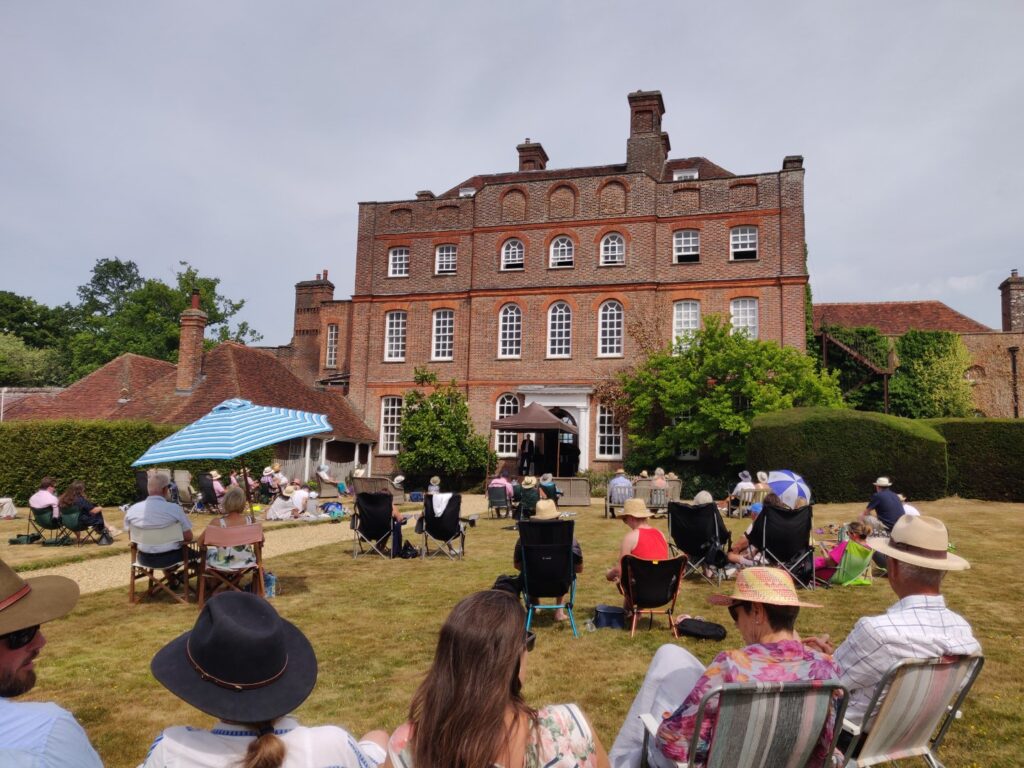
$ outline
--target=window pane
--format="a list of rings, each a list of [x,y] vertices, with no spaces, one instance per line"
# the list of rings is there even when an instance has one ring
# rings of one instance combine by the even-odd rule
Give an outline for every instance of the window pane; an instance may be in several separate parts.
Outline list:
[[[518,452],[518,433],[500,430],[496,432],[495,449],[499,456],[503,457],[516,456]],[[519,412],[519,400],[514,394],[506,393],[498,398],[496,409],[496,418],[502,418],[513,415]]]
[[[511,304],[503,307],[500,314],[499,345],[498,353],[499,357],[520,357],[522,345],[521,339],[522,333],[522,313],[517,305]]]
[[[400,361],[405,359],[407,313],[402,311],[387,312],[386,319],[385,360],[392,361]]]
[[[563,302],[555,303],[549,312],[548,345],[548,357],[569,357],[571,353],[571,311],[568,305]]]
[[[733,332],[744,332],[750,338],[754,339],[758,338],[758,304],[757,299],[749,298],[734,299],[731,303],[731,323]]]
[[[606,356],[612,356],[623,355],[623,321],[624,315],[622,305],[616,301],[611,301],[603,304],[599,312],[599,355]]]
[[[596,454],[597,458],[612,459],[622,458],[622,431],[615,419],[613,411],[605,406],[599,404],[597,416],[597,439]]]
[[[747,260],[756,259],[758,255],[758,231],[756,227],[750,226],[732,228],[730,235],[730,257],[734,260]]]
[[[574,264],[574,245],[572,240],[566,236],[559,236],[552,242],[550,250],[550,267],[572,267]]]
[[[674,303],[673,332],[673,349],[678,350],[687,348],[690,338],[700,327],[700,303],[695,300],[685,300]]]
[[[436,252],[436,274],[448,274],[456,272],[457,260],[457,247],[454,245],[442,245],[437,247]]]
[[[674,233],[673,242],[673,253],[674,263],[691,263],[699,261],[700,253],[700,234],[699,230],[681,230]]]
[[[330,368],[335,368],[337,364],[338,324],[329,324],[327,328],[325,360],[325,367]]]
[[[437,360],[452,360],[454,350],[454,310],[436,310],[434,314],[433,332],[432,359]]]
[[[392,248],[389,252],[389,277],[401,277],[408,276],[409,270],[409,248]]]
[[[603,238],[601,245],[601,265],[624,264],[625,260],[625,242],[623,237],[617,233],[610,233]]]
[[[510,239],[503,245],[502,252],[502,269],[508,270],[513,269],[523,269],[525,249],[522,241],[515,239]]]
[[[401,422],[402,397],[384,397],[382,401],[380,436],[380,452],[393,454],[399,452],[401,447],[399,439],[399,434]]]

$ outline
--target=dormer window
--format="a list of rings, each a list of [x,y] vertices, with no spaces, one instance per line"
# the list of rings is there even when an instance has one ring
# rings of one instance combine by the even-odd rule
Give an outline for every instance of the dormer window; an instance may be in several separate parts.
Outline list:
[[[458,196],[461,198],[469,198],[473,197],[476,193],[476,189],[473,187],[461,187],[458,192]]]
[[[699,176],[699,173],[697,169],[677,169],[673,171],[673,181],[690,181],[697,180]]]

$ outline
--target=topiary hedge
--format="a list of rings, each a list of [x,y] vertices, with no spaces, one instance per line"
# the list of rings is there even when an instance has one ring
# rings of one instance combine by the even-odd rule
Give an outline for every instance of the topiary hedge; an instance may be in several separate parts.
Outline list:
[[[134,470],[131,466],[151,445],[178,430],[178,426],[135,421],[87,421],[58,420],[54,421],[17,421],[0,423],[0,495],[13,497],[17,505],[24,506],[44,476],[57,478],[59,494],[73,479],[85,482],[87,496],[95,503],[108,506],[133,502],[135,497]],[[272,460],[273,447],[268,447],[231,461],[196,461],[176,463],[173,468],[186,469],[193,473],[215,469],[225,475],[243,462],[257,473]]]
[[[1019,502],[1024,501],[1024,485],[1020,478],[1021,468],[1024,464],[1024,420],[998,419],[933,419],[926,422],[946,438],[947,445],[949,493],[966,498]]]
[[[810,485],[814,502],[834,502],[867,501],[872,491],[872,483],[880,474],[892,477],[897,490],[913,499],[936,499],[947,495],[946,445],[943,436],[926,422],[846,409],[802,408],[764,414],[754,420],[747,444],[747,466],[753,469],[790,469],[802,475]]]

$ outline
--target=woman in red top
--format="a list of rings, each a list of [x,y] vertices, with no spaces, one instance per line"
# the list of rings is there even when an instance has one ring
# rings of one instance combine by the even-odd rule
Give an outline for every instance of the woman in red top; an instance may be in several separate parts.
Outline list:
[[[621,575],[621,558],[628,554],[645,560],[660,560],[668,558],[668,545],[661,531],[648,525],[648,519],[653,516],[642,499],[634,498],[625,502],[620,518],[630,529],[623,539],[620,549],[619,562],[605,573],[608,581],[617,581]]]

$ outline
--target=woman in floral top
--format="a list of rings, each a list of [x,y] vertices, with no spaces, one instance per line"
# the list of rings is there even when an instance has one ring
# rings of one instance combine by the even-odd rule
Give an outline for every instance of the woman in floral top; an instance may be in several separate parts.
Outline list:
[[[794,629],[799,607],[821,607],[799,601],[791,578],[782,568],[753,567],[739,573],[733,595],[711,595],[708,602],[727,606],[747,647],[739,650],[724,652],[716,656],[679,707],[661,723],[657,735],[657,745],[665,756],[674,760],[687,761],[694,767],[704,766],[717,720],[718,700],[713,697],[706,706],[696,755],[689,755],[690,741],[694,733],[699,703],[708,691],[725,683],[830,680],[837,678],[841,672],[829,656],[805,647]],[[833,735],[832,718],[814,749],[808,766],[824,766]]]
[[[243,569],[256,564],[256,558],[252,545],[240,545],[231,547],[207,547],[207,564],[211,567],[223,570]],[[210,523],[211,526],[229,527],[252,524],[254,520],[253,516],[243,514],[245,507],[245,495],[240,486],[232,486],[225,494],[221,506],[226,514]]]
[[[608,768],[608,757],[582,711],[574,704],[549,705],[533,711],[526,703],[521,693],[527,654],[533,648],[534,636],[524,632],[526,615],[520,602],[509,592],[490,590],[470,595],[457,604],[441,628],[434,663],[411,702],[409,721],[393,733],[388,746],[392,765],[401,768],[481,768],[485,766],[505,768]]]

